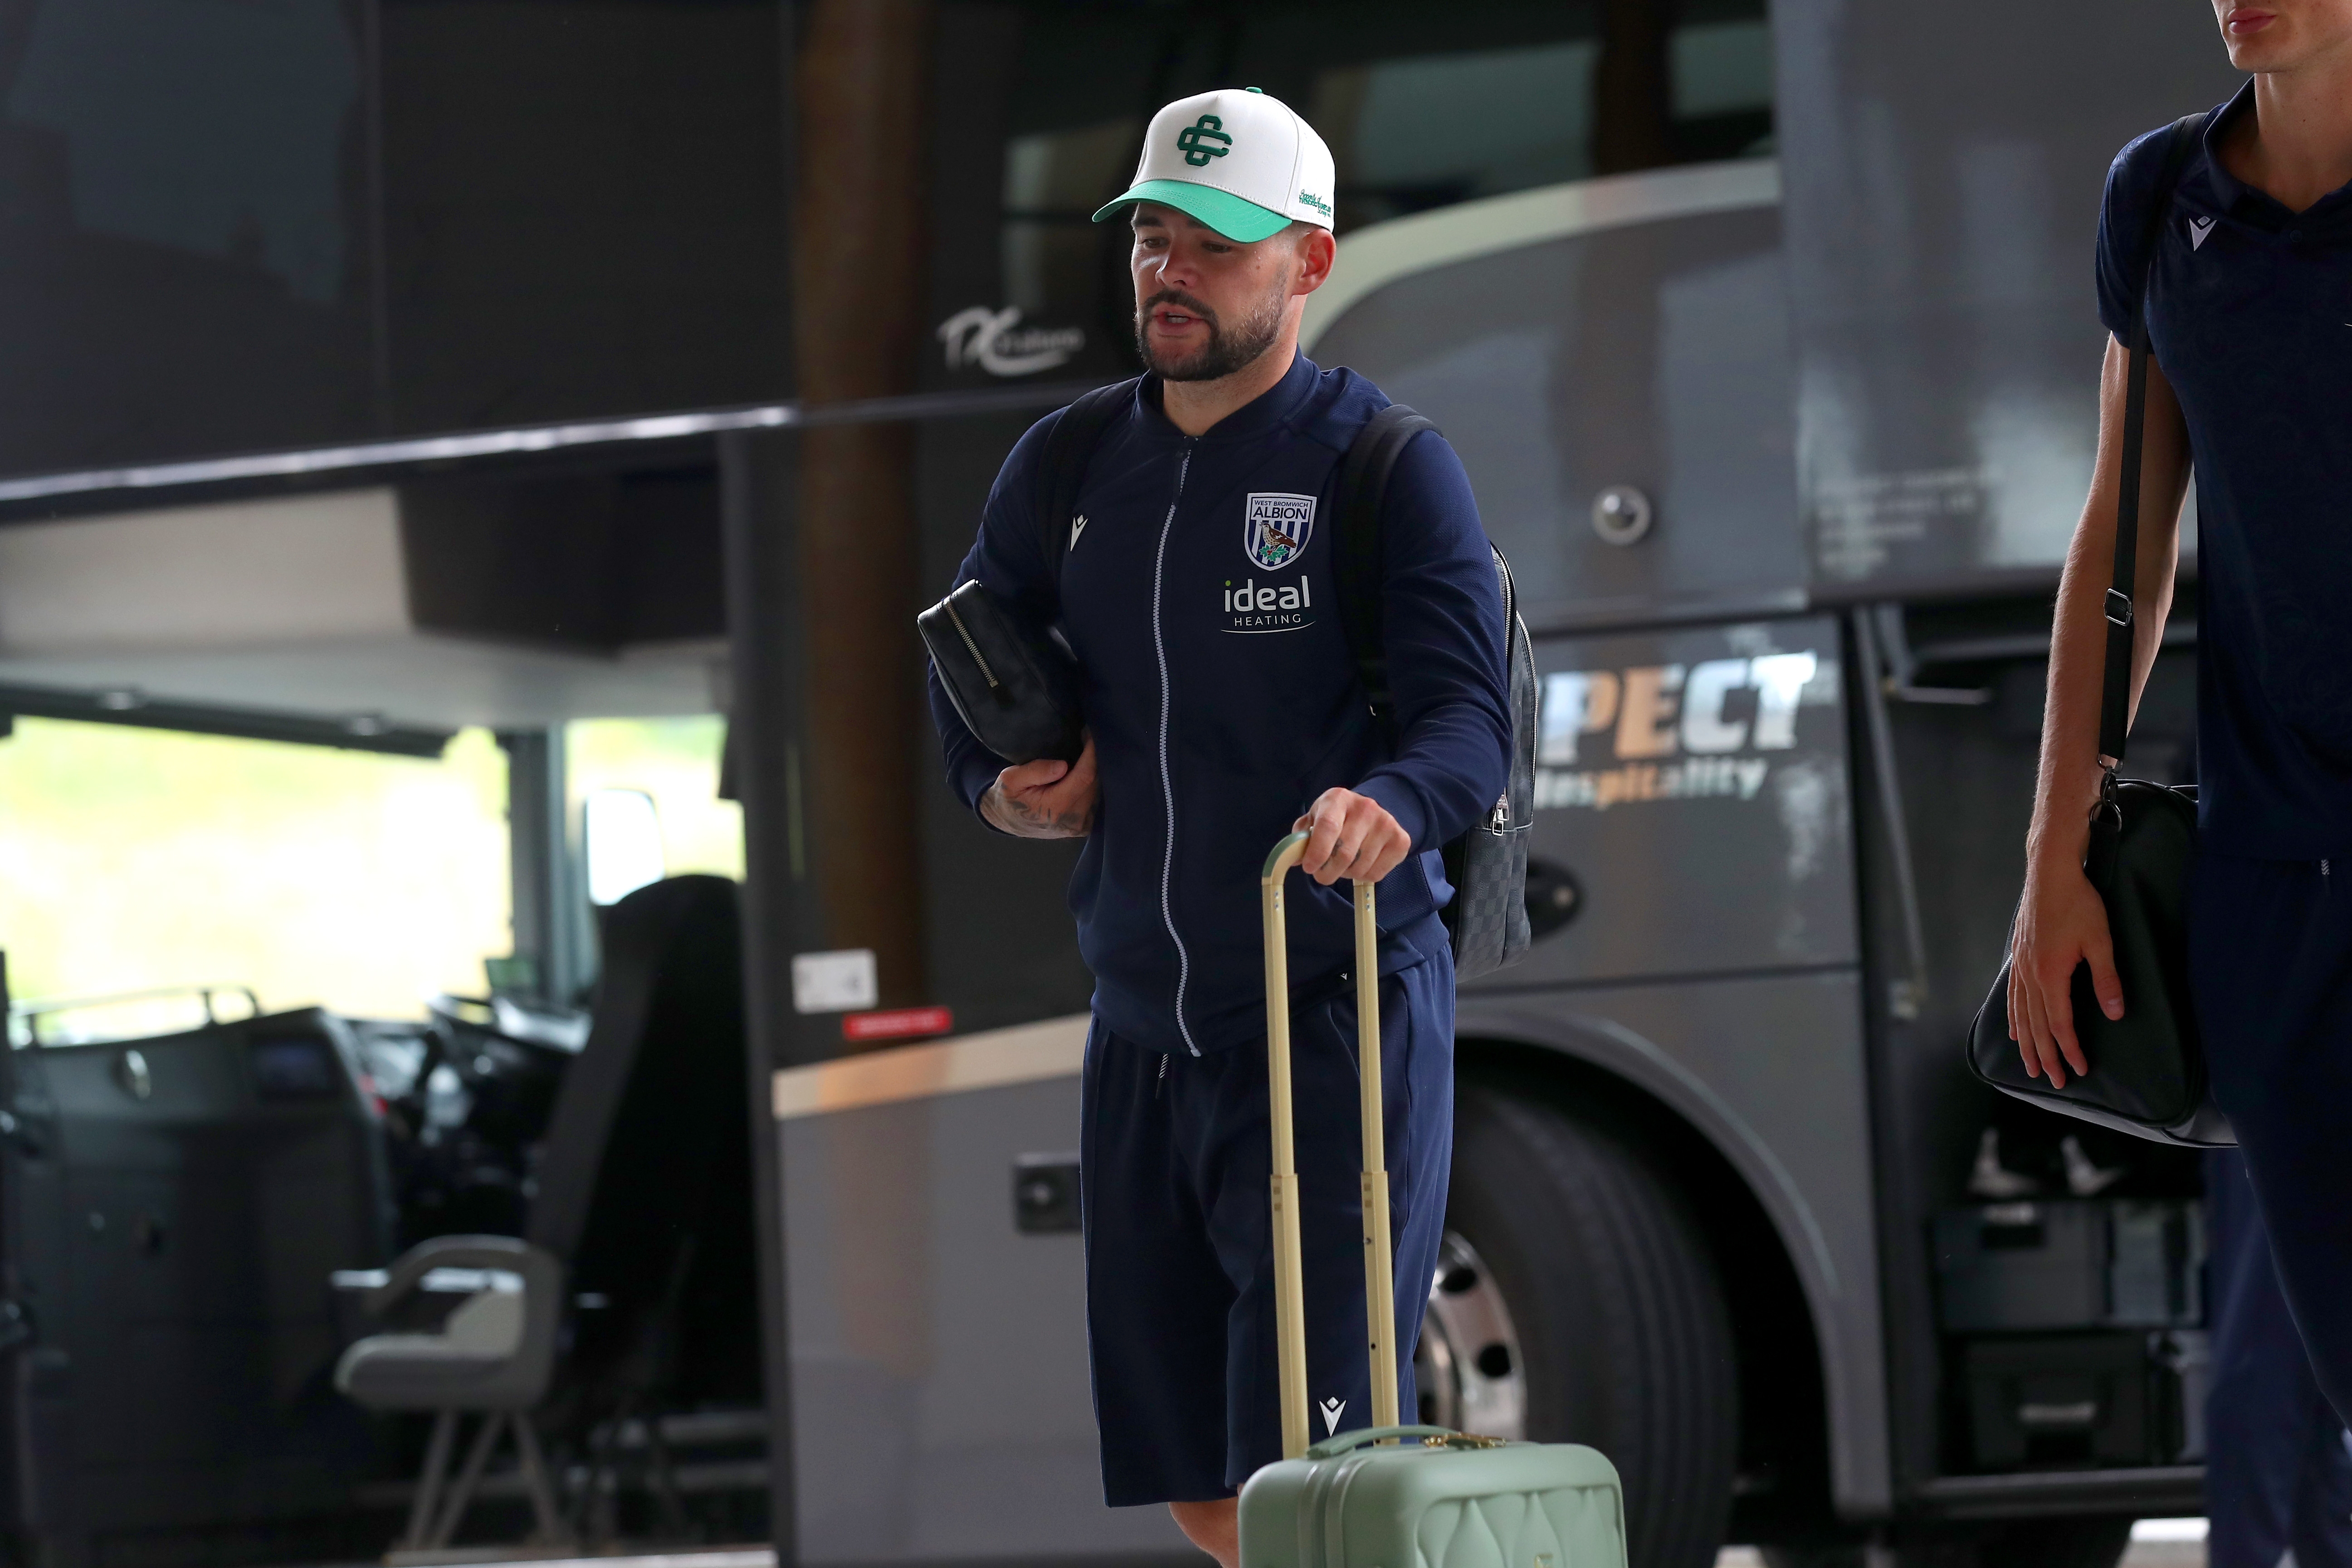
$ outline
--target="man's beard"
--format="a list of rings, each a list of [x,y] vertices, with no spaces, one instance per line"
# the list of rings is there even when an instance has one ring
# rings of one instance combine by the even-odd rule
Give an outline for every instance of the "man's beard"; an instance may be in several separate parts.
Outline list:
[[[1146,368],[1169,382],[1201,382],[1220,379],[1244,369],[1267,352],[1280,333],[1286,290],[1271,289],[1259,307],[1228,331],[1213,311],[1193,297],[1175,289],[1164,289],[1148,298],[1138,309],[1135,327],[1138,353]],[[1179,307],[1202,322],[1208,330],[1208,342],[1177,358],[1154,353],[1149,334],[1151,314],[1161,303]]]

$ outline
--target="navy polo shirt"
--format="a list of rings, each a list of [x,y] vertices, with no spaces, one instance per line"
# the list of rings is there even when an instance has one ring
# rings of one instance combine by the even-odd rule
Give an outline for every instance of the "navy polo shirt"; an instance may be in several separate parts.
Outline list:
[[[2185,414],[2193,458],[2199,520],[2199,768],[2203,844],[2220,853],[2269,859],[2313,859],[2352,853],[2352,186],[2334,192],[2300,215],[2231,176],[2212,151],[2233,122],[2254,110],[2252,81],[2207,122],[2202,145],[2189,156],[2159,232],[2148,301],[2149,341]],[[2102,321],[2127,345],[2143,279],[2145,224],[2165,157],[2168,128],[2148,132],[2124,148],[2110,170],[2097,241],[2097,279]]]

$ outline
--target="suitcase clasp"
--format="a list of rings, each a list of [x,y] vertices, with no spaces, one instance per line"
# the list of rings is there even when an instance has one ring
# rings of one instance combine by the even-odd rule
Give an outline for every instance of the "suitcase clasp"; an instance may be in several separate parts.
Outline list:
[[[1507,1446],[1508,1440],[1492,1436],[1467,1433],[1451,1433],[1423,1436],[1423,1441],[1424,1446],[1434,1448],[1486,1449]]]

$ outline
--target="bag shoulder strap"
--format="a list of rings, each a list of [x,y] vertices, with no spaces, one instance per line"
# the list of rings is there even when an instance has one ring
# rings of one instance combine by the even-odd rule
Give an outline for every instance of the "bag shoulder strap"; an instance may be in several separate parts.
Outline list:
[[[1407,445],[1423,431],[1438,431],[1437,425],[1405,405],[1393,404],[1373,415],[1357,434],[1342,459],[1336,504],[1342,623],[1371,710],[1385,721],[1394,716],[1384,644],[1384,552],[1383,511],[1390,479]]]
[[[1062,567],[1070,549],[1077,500],[1092,453],[1105,430],[1134,394],[1140,377],[1099,387],[1081,395],[1064,409],[1047,435],[1039,468],[1036,510],[1043,554],[1047,569],[1047,581],[1057,603]]]
[[[2145,423],[2147,369],[2149,353],[2147,303],[2158,252],[2181,174],[2211,114],[2208,110],[2179,119],[2169,132],[2162,172],[2153,194],[2143,233],[2143,267],[2132,330],[2111,585],[2104,604],[2107,628],[2103,680],[2099,747],[2101,763],[2110,778],[2124,758],[2127,736],[2135,634],[2134,600]]]

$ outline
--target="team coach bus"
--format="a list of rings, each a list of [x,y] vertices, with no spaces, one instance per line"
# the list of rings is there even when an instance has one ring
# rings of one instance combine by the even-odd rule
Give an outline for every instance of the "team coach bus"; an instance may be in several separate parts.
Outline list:
[[[1641,1568],[1703,1568],[1724,1542],[1759,1542],[1780,1565],[1913,1557],[2110,1568],[2134,1519],[2199,1509],[2202,1360],[2195,1166],[2043,1125],[1969,1085],[1958,1047],[1999,960],[2031,795],[2052,590],[2092,466],[2099,353],[2089,249],[2106,163],[2126,140],[2230,89],[2202,8],[2181,0],[1930,7],[1819,0],[1181,6],[977,0],[879,7],[915,30],[859,42],[856,5],[384,5],[321,8],[238,79],[292,147],[208,226],[108,171],[73,62],[115,46],[43,17],[16,55],[5,133],[26,179],[0,293],[27,347],[0,372],[0,597],[78,616],[0,619],[0,697],[12,710],[426,748],[461,723],[526,734],[593,713],[724,710],[749,848],[744,908],[771,1525],[786,1563],[1176,1563],[1184,1548],[1162,1511],[1100,1506],[1075,1225],[1077,1078],[1088,988],[1061,900],[1068,851],[992,837],[950,799],[921,738],[912,613],[945,587],[1003,453],[1044,411],[1133,370],[1122,235],[1086,221],[1124,183],[1152,107],[1209,86],[1259,85],[1308,116],[1339,159],[1339,266],[1307,313],[1308,355],[1357,369],[1444,427],[1515,571],[1543,683],[1527,959],[1464,988],[1454,1205],[1417,1363],[1425,1417],[1491,1434],[1592,1442],[1622,1468]],[[593,969],[544,751],[513,755],[517,936]],[[196,1532],[244,1561],[327,1492],[155,1482],[140,1550]],[[108,1560],[107,1470],[26,1437],[9,1448],[20,1500],[83,1464],[78,1514],[13,1504],[18,1535],[70,1561]],[[259,542],[212,582],[268,634],[213,626],[118,550],[200,527]],[[33,1236],[66,1235],[73,1152],[7,1133],[11,1270]],[[2136,733],[2136,761],[2185,770],[2195,629],[2177,617]],[[885,95],[897,149],[834,157],[849,80]],[[212,97],[147,96],[139,136],[194,147]],[[297,545],[381,536],[382,595]],[[315,1390],[336,1348],[321,1332],[287,1352],[282,1382]],[[20,1370],[72,1331],[38,1314],[9,1330]],[[859,47],[906,68],[866,79],[833,67]],[[344,1478],[383,1493],[382,1449]]]

